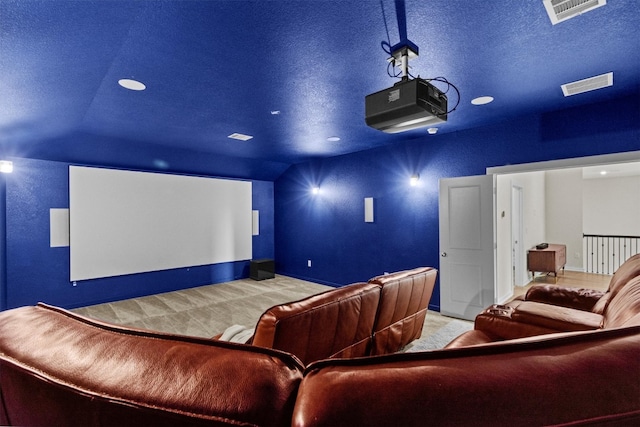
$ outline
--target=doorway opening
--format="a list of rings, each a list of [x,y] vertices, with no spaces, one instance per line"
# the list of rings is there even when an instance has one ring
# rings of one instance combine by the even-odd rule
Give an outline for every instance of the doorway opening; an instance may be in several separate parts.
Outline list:
[[[512,298],[516,289],[531,283],[531,274],[527,271],[526,258],[527,250],[543,242],[567,244],[567,272],[571,272],[573,283],[566,283],[566,286],[601,288],[600,284],[589,285],[591,278],[572,273],[584,273],[583,260],[586,256],[583,247],[584,236],[590,234],[609,234],[640,235],[640,229],[608,230],[591,230],[595,223],[599,228],[607,219],[606,227],[629,223],[635,228],[638,221],[611,219],[611,215],[604,213],[604,207],[630,203],[631,194],[638,190],[629,190],[635,184],[627,184],[628,180],[640,180],[640,151],[634,152],[488,168],[487,174],[495,174],[497,184],[495,201],[496,253],[496,303],[502,303]],[[607,168],[625,177],[603,176],[590,176]],[[599,190],[614,183],[627,186],[626,190]],[[636,207],[625,205],[625,212],[640,212],[640,194]],[[606,203],[603,197],[615,197],[616,203]],[[607,284],[610,277],[598,278]],[[561,274],[558,284],[563,282]],[[536,281],[544,281],[537,276]],[[600,218],[593,212],[599,212]]]

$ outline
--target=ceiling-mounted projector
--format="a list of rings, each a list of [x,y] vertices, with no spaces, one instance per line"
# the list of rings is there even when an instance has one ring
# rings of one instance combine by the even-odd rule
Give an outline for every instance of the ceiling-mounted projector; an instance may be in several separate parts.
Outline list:
[[[404,79],[390,88],[365,96],[365,120],[367,125],[387,133],[396,133],[444,122],[447,120],[448,102],[445,94],[426,80],[418,78],[412,80]]]

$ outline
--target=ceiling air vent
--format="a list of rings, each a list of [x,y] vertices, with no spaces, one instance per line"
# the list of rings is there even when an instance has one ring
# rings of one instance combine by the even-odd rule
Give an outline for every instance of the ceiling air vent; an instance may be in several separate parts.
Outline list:
[[[561,87],[565,97],[594,90],[599,89],[613,85],[613,71],[608,73],[604,74],[581,80],[561,85]]]
[[[229,135],[228,134],[228,138],[234,139],[242,141],[247,141],[253,138],[253,136],[247,135],[240,133],[233,133]]]
[[[543,3],[553,25],[592,10],[599,7],[606,5],[606,0],[543,0]]]

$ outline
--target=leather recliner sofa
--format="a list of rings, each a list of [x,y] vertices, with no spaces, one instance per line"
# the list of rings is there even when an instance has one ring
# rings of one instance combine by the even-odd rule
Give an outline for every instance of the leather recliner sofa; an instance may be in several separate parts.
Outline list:
[[[572,288],[553,285],[536,285],[531,287],[523,297],[515,299],[503,305],[493,305],[476,316],[474,329],[459,337],[448,346],[464,346],[481,343],[561,332],[591,330],[620,327],[635,322],[634,317],[640,315],[640,254],[628,258],[612,276],[607,291],[598,291],[581,288]]]
[[[620,327],[608,322],[603,329],[547,334],[508,340],[485,339],[489,336],[478,329],[462,335],[443,350],[405,354],[319,360],[306,366],[294,355],[270,348],[152,332],[97,322],[51,306],[22,307],[0,313],[0,425],[188,425],[339,426],[508,425],[590,425],[623,426],[640,424],[640,316],[637,312],[640,295],[635,291],[624,297],[628,304],[612,305],[617,296],[611,295],[606,309],[613,320],[624,319]]]
[[[271,426],[375,426],[472,425],[476,426],[583,425],[628,426],[640,423],[640,358],[640,319],[634,326],[532,337],[469,347],[349,359],[326,359],[304,367],[295,356],[269,348],[151,332],[101,323],[52,307],[41,305],[0,312],[0,425],[155,426],[220,426],[224,425]]]
[[[331,290],[296,301],[277,305],[266,310],[259,319],[253,331],[236,324],[213,338],[277,349],[294,354],[306,365],[317,360],[337,357],[350,358],[391,353],[399,351],[412,341],[420,337],[438,271],[430,267],[420,267],[374,277],[366,283],[358,283]]]

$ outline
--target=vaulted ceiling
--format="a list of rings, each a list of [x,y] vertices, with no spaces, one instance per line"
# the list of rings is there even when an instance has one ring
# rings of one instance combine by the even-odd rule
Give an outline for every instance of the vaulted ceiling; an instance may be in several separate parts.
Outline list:
[[[553,26],[542,0],[515,1],[423,0],[292,1],[288,0],[166,1],[53,1],[2,0],[0,6],[0,155],[147,169],[190,170],[200,173],[220,173],[206,165],[228,161],[244,165],[234,175],[272,180],[291,164],[373,148],[427,135],[425,128],[391,136],[371,128],[364,123],[364,97],[391,86],[399,79],[388,76],[388,46],[399,43],[405,27],[407,38],[419,47],[419,57],[410,61],[411,75],[427,78],[443,76],[460,91],[460,103],[431,138],[516,117],[614,99],[638,92],[640,85],[640,8],[635,0],[610,0],[603,6]],[[565,98],[560,85],[613,71],[613,86]],[[132,91],[117,84],[122,78],[143,82],[146,90]],[[470,104],[478,96],[493,96],[494,102],[481,106]],[[246,142],[227,138],[233,132],[254,136]],[[448,91],[450,109],[458,100],[453,90]]]

